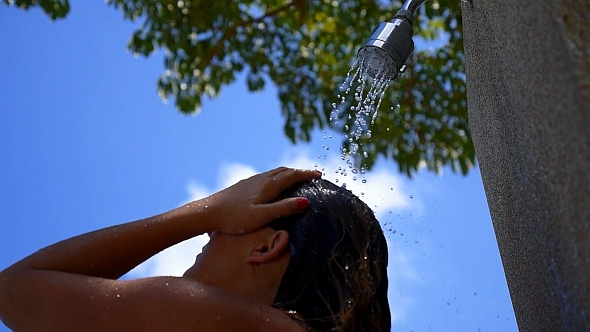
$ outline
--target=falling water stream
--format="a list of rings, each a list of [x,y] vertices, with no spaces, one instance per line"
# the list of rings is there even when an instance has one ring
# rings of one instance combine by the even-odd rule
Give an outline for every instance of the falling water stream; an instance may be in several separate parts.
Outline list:
[[[338,102],[332,103],[332,109],[329,120],[335,128],[337,127],[341,112],[345,107],[349,107],[348,120],[354,120],[351,127],[346,123],[343,128],[345,133],[345,139],[348,140],[349,148],[341,147],[341,159],[345,161],[347,166],[338,168],[336,172],[343,176],[347,175],[349,170],[353,175],[352,180],[356,181],[358,176],[362,177],[362,182],[366,184],[365,172],[367,168],[363,165],[359,169],[355,167],[353,160],[359,153],[359,147],[363,145],[360,141],[363,136],[370,140],[372,135],[371,128],[375,121],[380,106],[391,78],[385,77],[380,71],[374,78],[370,78],[368,71],[363,65],[364,57],[353,64],[347,74],[345,80],[339,88]],[[347,105],[347,96],[354,90],[354,100],[350,106]],[[364,159],[368,157],[368,152],[364,151],[363,155]],[[329,150],[325,144],[322,148]],[[345,182],[341,185],[346,186]]]

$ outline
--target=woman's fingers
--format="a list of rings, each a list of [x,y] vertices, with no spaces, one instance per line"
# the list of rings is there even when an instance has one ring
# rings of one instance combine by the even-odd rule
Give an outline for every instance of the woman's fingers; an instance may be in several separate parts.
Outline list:
[[[275,192],[272,194],[277,195],[284,190],[299,182],[302,182],[313,178],[317,178],[321,177],[322,173],[316,170],[308,170],[285,168],[284,167],[277,169],[273,170],[274,172],[270,173],[269,176],[272,177],[272,183],[277,186],[274,186]]]
[[[279,174],[289,170],[291,170],[292,169],[282,166],[268,171],[266,172],[268,176],[273,177],[279,175]]]
[[[306,198],[302,197],[291,197],[293,198],[288,198],[272,203],[266,204],[262,204],[258,206],[258,212],[263,218],[264,225],[278,218],[284,217],[303,212],[309,208],[310,203]]]

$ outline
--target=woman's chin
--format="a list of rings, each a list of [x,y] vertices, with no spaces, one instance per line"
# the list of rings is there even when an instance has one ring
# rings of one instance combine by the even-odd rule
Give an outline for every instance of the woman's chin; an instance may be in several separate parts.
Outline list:
[[[196,261],[195,264],[187,269],[182,276],[184,278],[198,279],[196,277]]]

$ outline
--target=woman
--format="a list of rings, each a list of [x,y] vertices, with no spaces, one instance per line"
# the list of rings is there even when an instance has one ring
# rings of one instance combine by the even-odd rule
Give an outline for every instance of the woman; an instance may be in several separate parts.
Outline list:
[[[323,182],[313,179],[321,177],[320,172],[279,168],[242,181],[205,199],[199,200],[157,216],[88,233],[51,245],[18,262],[0,273],[0,317],[7,326],[17,331],[304,331],[309,329],[356,331],[366,328],[373,330],[389,330],[389,313],[387,305],[386,248],[382,233],[370,210],[362,202],[349,198],[345,203],[321,202],[318,190],[306,189]],[[139,264],[160,251],[177,243],[207,232],[211,239],[182,278],[158,277],[121,281],[117,279]],[[322,221],[315,217],[307,218],[308,213],[329,215],[329,227],[317,227]],[[351,215],[364,216],[349,224],[344,220]],[[307,180],[306,185],[286,189]],[[309,274],[310,267],[319,272]],[[309,233],[321,230],[326,234]]]

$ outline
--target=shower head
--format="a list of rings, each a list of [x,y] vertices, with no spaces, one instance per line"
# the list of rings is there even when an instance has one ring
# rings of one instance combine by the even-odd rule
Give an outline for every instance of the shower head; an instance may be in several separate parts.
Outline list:
[[[405,67],[405,63],[409,58],[413,51],[414,45],[412,38],[413,34],[412,26],[415,10],[427,0],[407,0],[395,16],[390,22],[382,22],[376,27],[359,50],[357,54],[357,59],[361,66],[361,70],[366,71],[370,77],[388,80],[393,80]]]

